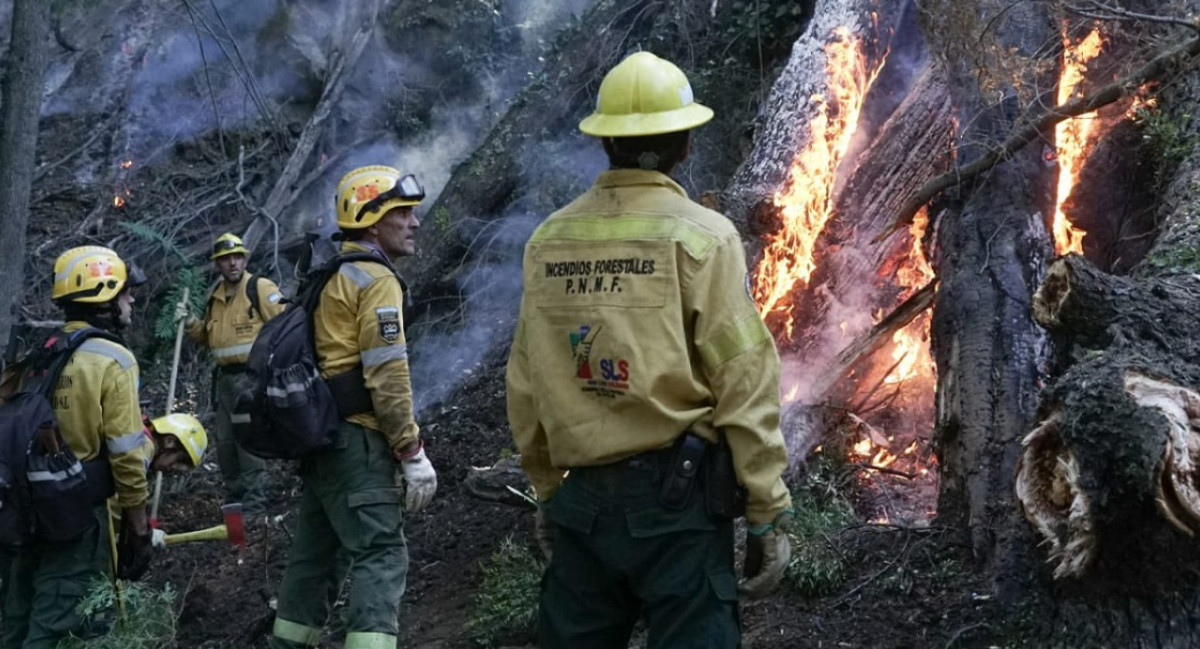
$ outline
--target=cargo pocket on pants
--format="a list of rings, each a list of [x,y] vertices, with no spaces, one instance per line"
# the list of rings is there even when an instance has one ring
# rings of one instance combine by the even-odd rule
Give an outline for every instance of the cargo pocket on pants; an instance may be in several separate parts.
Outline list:
[[[386,539],[399,539],[402,521],[401,508],[401,490],[397,488],[374,488],[351,493],[347,497],[347,503],[357,522],[356,545],[360,547],[371,547]]]

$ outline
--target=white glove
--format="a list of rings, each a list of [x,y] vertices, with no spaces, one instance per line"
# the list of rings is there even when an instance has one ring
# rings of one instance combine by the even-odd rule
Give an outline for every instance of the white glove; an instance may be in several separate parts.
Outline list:
[[[190,315],[190,310],[189,305],[185,302],[181,302],[176,305],[174,313],[174,322],[178,323],[179,322],[188,320]]]
[[[785,531],[772,528],[758,535],[748,533],[746,541],[747,564],[756,563],[761,556],[761,562],[756,571],[750,568],[752,574],[746,574],[746,578],[739,586],[739,591],[744,595],[751,598],[762,598],[774,591],[782,580],[791,558],[791,547],[789,537]]]
[[[151,537],[152,547],[159,548],[166,548],[166,533],[160,529],[151,529]]]
[[[437,477],[434,468],[426,456],[424,448],[421,448],[415,456],[401,461],[401,465],[406,485],[405,508],[407,512],[416,512],[424,508],[432,499],[437,487]]]

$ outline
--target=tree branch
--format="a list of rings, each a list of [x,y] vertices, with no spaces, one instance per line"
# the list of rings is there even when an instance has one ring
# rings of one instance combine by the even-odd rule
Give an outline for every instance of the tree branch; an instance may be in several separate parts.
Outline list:
[[[1083,17],[1104,21],[1116,21],[1121,20],[1174,25],[1181,26],[1200,33],[1200,24],[1195,20],[1190,20],[1168,16],[1145,14],[1131,11],[1094,0],[1089,0],[1083,5],[1068,4],[1064,6],[1067,11]]]
[[[1178,67],[1189,67],[1196,63],[1190,60],[1200,54],[1200,38],[1194,38],[1148,62],[1133,72],[1090,94],[1054,108],[1018,129],[1001,144],[966,166],[955,168],[931,180],[921,187],[905,201],[896,217],[872,242],[882,241],[901,229],[908,226],[919,209],[947,189],[962,185],[1011,157],[1036,138],[1048,135],[1057,124],[1071,118],[1088,113],[1128,95],[1148,82],[1158,80]]]

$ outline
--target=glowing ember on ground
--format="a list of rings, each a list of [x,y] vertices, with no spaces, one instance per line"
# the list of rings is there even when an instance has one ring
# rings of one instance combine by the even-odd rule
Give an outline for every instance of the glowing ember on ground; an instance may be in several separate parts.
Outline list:
[[[122,196],[118,195],[113,197],[113,206],[116,208],[122,208],[125,206],[126,202]]]
[[[1059,166],[1055,214],[1053,222],[1053,233],[1057,255],[1072,253],[1083,254],[1082,242],[1086,232],[1072,225],[1063,210],[1063,205],[1078,181],[1078,176],[1094,142],[1097,123],[1096,112],[1091,112],[1059,123],[1056,127],[1056,155]],[[1063,67],[1057,94],[1057,105],[1063,105],[1080,94],[1089,63],[1098,56],[1103,45],[1103,38],[1097,27],[1082,40],[1076,43],[1064,32],[1063,38],[1064,48]]]
[[[832,213],[834,188],[837,171],[852,141],[866,94],[883,66],[883,60],[871,66],[863,54],[861,39],[842,27],[834,31],[835,37],[826,47],[829,96],[815,95],[810,98],[818,112],[809,123],[810,139],[808,146],[795,157],[787,187],[775,196],[774,201],[783,222],[783,228],[767,242],[763,259],[754,273],[754,297],[763,315],[777,311],[786,313],[783,326],[786,338],[791,339],[794,322],[791,312],[791,295],[796,288],[807,286],[815,265],[813,258],[815,243]]]

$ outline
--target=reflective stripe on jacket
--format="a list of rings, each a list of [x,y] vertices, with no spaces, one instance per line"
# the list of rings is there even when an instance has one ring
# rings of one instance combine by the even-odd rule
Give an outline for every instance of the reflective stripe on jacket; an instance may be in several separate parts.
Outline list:
[[[284,308],[278,287],[269,279],[260,276],[257,283],[259,301],[258,308],[253,310],[246,292],[252,274],[245,272],[238,283],[231,287],[221,280],[210,293],[209,305],[203,318],[193,322],[187,329],[189,337],[208,346],[218,366],[234,365],[246,362],[253,343],[264,323],[282,312]]]
[[[313,318],[318,361],[323,377],[335,376],[352,370],[361,363],[366,387],[371,394],[374,411],[346,417],[348,421],[382,432],[392,448],[417,441],[419,431],[414,417],[412,392],[402,311],[403,295],[399,278],[384,264],[364,261],[343,264],[326,285]],[[374,250],[358,242],[343,242],[342,252],[361,252]]]
[[[85,341],[74,353],[64,369],[54,393],[52,405],[65,441],[81,461],[96,458],[104,447],[112,470],[119,505],[124,508],[143,505],[147,501],[144,438],[138,395],[139,367],[132,353],[122,345],[106,339],[93,338]],[[89,325],[74,320],[63,327],[66,332],[75,332]]]
[[[748,293],[746,264],[739,234],[726,218],[689,200],[683,189],[663,173],[639,170],[604,171],[590,190],[550,217],[534,232],[525,249],[521,313],[507,369],[508,416],[523,464],[541,500],[551,497],[569,468],[610,463],[640,452],[665,448],[688,428],[713,442],[720,428],[729,440],[738,477],[749,491],[747,518],[753,525],[772,521],[791,501],[781,476],[786,466],[786,452],[779,426],[779,360],[775,346]]]

